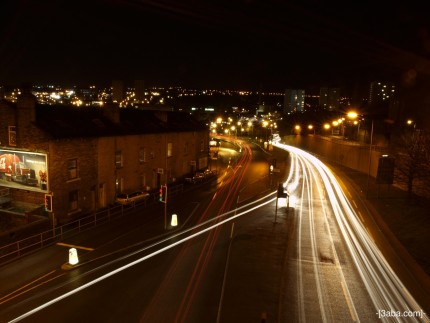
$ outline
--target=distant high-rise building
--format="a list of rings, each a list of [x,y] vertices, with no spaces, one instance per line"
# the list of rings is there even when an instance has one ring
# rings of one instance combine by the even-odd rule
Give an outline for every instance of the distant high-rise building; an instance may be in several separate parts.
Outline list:
[[[140,102],[144,101],[145,91],[144,85],[144,81],[142,80],[135,80],[135,100],[139,102]]]
[[[339,107],[340,99],[340,89],[338,88],[334,88],[322,87],[320,88],[319,101],[319,106],[331,110],[337,109]]]
[[[305,98],[305,90],[287,89],[285,90],[284,99],[284,113],[287,114],[293,112],[303,112],[304,110]]]
[[[373,113],[381,113],[388,114],[392,110],[393,110],[396,103],[396,87],[394,83],[386,82],[374,81],[370,83],[369,99],[368,103]]]
[[[112,83],[112,101],[118,103],[119,103],[125,99],[125,89],[124,82],[121,80],[113,80]]]

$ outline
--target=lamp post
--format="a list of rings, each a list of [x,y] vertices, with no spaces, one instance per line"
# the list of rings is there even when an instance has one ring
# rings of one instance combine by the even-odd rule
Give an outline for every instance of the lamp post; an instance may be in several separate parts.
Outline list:
[[[370,139],[369,152],[368,171],[367,181],[366,188],[366,198],[368,198],[369,192],[370,175],[371,169],[372,150],[373,140],[374,122],[373,118],[371,121],[371,128]]]

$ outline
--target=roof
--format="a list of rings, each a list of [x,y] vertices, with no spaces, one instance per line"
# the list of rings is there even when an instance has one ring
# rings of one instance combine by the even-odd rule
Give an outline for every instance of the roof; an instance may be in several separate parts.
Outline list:
[[[119,123],[113,122],[105,113],[104,108],[80,108],[65,106],[58,106],[44,105],[36,104],[36,126],[56,138],[89,137],[94,137],[113,136],[175,132],[206,131],[207,128],[205,124],[196,120],[189,114],[181,112],[144,110],[132,108],[123,108],[119,109]]]

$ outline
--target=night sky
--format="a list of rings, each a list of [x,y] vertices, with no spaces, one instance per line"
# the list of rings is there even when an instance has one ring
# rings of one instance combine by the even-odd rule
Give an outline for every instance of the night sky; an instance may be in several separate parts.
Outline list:
[[[251,0],[233,1],[189,1],[167,0],[157,1],[121,0],[81,0],[73,1],[51,0],[2,0],[0,6],[0,85],[19,85],[25,82],[36,84],[87,85],[109,85],[113,79],[121,79],[131,83],[136,79],[143,79],[148,86],[179,86],[197,88],[230,89],[284,89],[289,87],[334,86],[366,80],[385,78],[410,82],[417,78],[430,76],[430,40],[427,8],[411,7],[409,0],[399,4],[392,2],[377,5],[361,1],[330,2],[329,7],[321,1],[257,1]]]

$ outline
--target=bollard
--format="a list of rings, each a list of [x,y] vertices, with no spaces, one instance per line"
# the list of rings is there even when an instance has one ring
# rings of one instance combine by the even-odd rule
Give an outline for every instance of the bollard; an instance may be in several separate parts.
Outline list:
[[[72,248],[70,249],[69,250],[69,264],[71,265],[75,265],[79,262],[78,257],[77,250],[76,248]]]
[[[171,220],[171,226],[174,227],[178,225],[177,214],[173,214]]]

